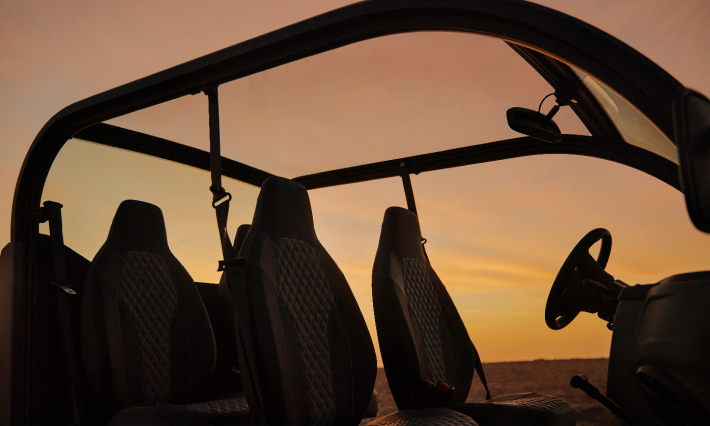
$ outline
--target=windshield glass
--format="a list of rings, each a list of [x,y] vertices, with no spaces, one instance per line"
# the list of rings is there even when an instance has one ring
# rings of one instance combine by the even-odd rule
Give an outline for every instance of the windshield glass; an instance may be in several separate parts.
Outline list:
[[[422,32],[388,36],[353,44],[240,79],[220,86],[220,125],[223,155],[274,174],[290,178],[325,171],[523,136],[507,127],[506,112],[511,107],[537,108],[541,100],[554,90],[526,61],[501,40],[477,35],[445,32]],[[208,150],[207,97],[201,94],[186,97],[111,120],[112,124]],[[554,118],[563,133],[589,135],[588,131],[570,108],[563,108]]]
[[[209,172],[159,158],[72,138],[64,146],[53,163],[44,188],[42,201],[52,200],[62,204],[63,234],[66,245],[91,261],[106,240],[113,218],[120,203],[128,199],[138,200],[154,204],[162,209],[165,220],[169,246],[175,256],[189,272],[195,281],[217,283],[222,275],[217,270],[217,261],[222,258],[214,210],[211,205],[212,196],[208,189],[211,183]],[[233,196],[229,219],[229,228],[233,233],[240,224],[251,223],[259,188],[223,176],[223,185]],[[40,233],[49,234],[48,223],[40,224]]]
[[[601,105],[609,116],[625,141],[630,144],[647,150],[678,164],[677,148],[657,127],[632,105],[601,82],[577,69],[573,68],[575,72]]]

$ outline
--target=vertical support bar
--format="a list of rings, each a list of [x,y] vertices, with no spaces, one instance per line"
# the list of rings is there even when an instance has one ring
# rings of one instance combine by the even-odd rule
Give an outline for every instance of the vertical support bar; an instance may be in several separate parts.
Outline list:
[[[214,195],[215,200],[221,197],[224,190],[221,184],[222,167],[221,164],[220,131],[219,126],[220,122],[219,117],[219,112],[218,91],[217,86],[203,90],[208,97],[209,122],[210,136],[210,168],[212,185],[210,189]]]
[[[417,211],[411,182],[409,174],[409,170],[407,165],[404,161],[399,164],[400,177],[401,176],[404,188],[408,209],[417,215]]]

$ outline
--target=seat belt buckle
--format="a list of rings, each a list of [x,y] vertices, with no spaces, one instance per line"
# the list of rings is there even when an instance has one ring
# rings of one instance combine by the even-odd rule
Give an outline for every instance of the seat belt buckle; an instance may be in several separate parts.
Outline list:
[[[72,295],[76,295],[77,293],[69,286],[65,285],[61,285],[53,281],[51,281],[51,284],[61,289],[66,293]]]
[[[227,267],[234,266],[245,266],[246,262],[244,258],[234,258],[236,259],[232,259],[222,260],[218,261],[218,272],[224,271]]]
[[[424,407],[443,407],[448,406],[452,398],[455,388],[445,381],[439,381],[435,384],[430,380],[426,378],[421,378],[416,382],[412,393],[411,400],[413,407],[421,408]]]

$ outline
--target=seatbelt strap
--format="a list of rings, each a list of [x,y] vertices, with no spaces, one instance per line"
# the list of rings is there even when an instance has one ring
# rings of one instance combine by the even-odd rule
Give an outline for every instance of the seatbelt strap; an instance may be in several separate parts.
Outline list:
[[[482,384],[486,391],[486,400],[492,399],[489,390],[481,362],[480,357],[474,345],[472,344],[475,356],[475,361],[474,368],[477,373]]]
[[[76,297],[76,293],[68,283],[63,236],[61,211],[62,205],[52,201],[44,201],[40,222],[49,221],[52,254],[55,280],[52,284],[56,285],[56,293],[62,331],[62,336],[65,358],[65,368],[68,380],[68,386],[72,401],[73,424],[80,424],[83,411],[83,405],[78,360],[71,319],[70,298]]]
[[[254,337],[255,331],[253,308],[251,302],[252,298],[250,293],[249,278],[250,269],[244,258],[231,260],[225,267],[229,297],[231,302],[232,309],[228,316],[235,326],[240,349],[238,354],[242,376],[242,380],[246,393],[250,413],[254,426],[266,424],[261,391],[259,387],[258,368],[254,368],[257,362]]]
[[[236,255],[228,234],[227,225],[229,210],[229,205],[232,197],[230,193],[226,192],[222,185],[221,179],[222,175],[220,131],[219,124],[219,112],[218,91],[217,87],[212,87],[204,90],[208,98],[209,123],[210,135],[210,161],[211,183],[210,190],[213,195],[212,205],[215,210],[223,256],[224,261],[220,262],[219,271],[224,270],[224,262],[234,259]]]

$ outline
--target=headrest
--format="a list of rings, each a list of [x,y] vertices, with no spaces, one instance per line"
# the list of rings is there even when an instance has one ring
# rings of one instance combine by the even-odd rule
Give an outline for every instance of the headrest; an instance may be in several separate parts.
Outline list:
[[[279,177],[269,177],[263,182],[256,206],[252,227],[253,231],[265,233],[274,243],[280,236],[289,236],[305,240],[314,245],[318,244],[313,221],[311,206],[307,190],[302,184],[291,180]]]
[[[405,256],[412,257],[424,260],[425,258],[422,248],[422,239],[420,227],[417,215],[409,210],[399,207],[390,207],[385,212],[379,244],[389,252],[394,253],[399,257]]]
[[[166,230],[163,214],[159,207],[145,202],[133,200],[125,200],[119,206],[113,220],[106,243],[122,254],[127,251],[137,250],[154,252],[160,254],[168,250]]]

